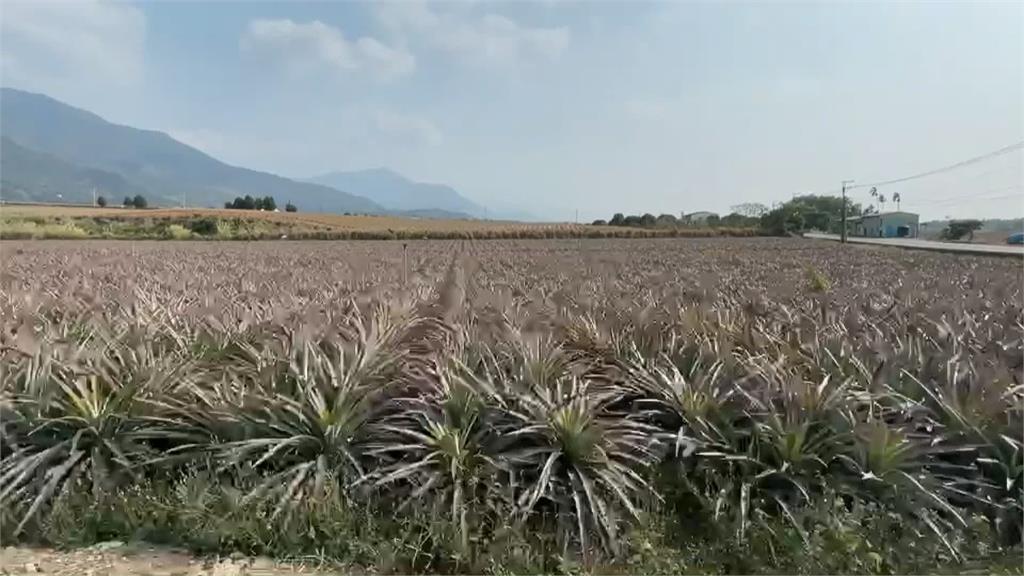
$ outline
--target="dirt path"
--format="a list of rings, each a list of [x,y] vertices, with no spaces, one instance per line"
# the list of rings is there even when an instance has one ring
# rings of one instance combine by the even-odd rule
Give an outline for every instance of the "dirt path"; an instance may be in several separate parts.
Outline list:
[[[230,558],[199,558],[182,551],[140,544],[123,544],[119,542],[105,542],[89,548],[67,551],[18,547],[7,547],[0,550],[0,575],[42,574],[68,576],[276,576],[302,574],[325,576],[339,572],[319,570],[314,565],[284,564],[269,559],[234,556]]]

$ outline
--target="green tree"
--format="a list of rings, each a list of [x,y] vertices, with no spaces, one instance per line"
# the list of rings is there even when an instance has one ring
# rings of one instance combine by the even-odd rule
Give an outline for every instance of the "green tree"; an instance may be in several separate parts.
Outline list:
[[[612,226],[625,226],[625,216],[621,213],[615,213],[609,223]]]
[[[807,213],[804,217],[806,228],[815,230],[826,231],[830,230],[831,226],[831,218],[829,214],[821,211],[813,211]]]
[[[794,197],[761,217],[761,227],[767,232],[781,235],[800,232],[809,227],[817,228],[835,233],[840,232],[843,215],[843,198],[836,196],[803,195]],[[847,200],[847,217],[860,215],[862,211],[861,205]]]
[[[140,209],[146,208],[148,205],[146,198],[140,194],[135,196],[132,200],[132,204],[135,208]]]
[[[796,209],[788,212],[785,218],[786,228],[787,232],[792,232],[796,233],[804,230],[806,222],[804,217],[800,210]]]
[[[252,210],[256,209],[256,201],[251,195],[247,195],[241,199],[240,208],[247,210]]]
[[[606,221],[602,219],[597,219],[592,222],[593,227],[594,226],[603,226],[608,225]]]
[[[973,240],[973,233],[981,228],[983,224],[982,221],[974,219],[968,219],[966,220],[955,220],[950,222],[942,232],[940,237],[945,240],[957,240],[962,239],[966,235],[969,240]]]
[[[741,216],[749,218],[760,218],[770,211],[766,205],[759,203],[742,203],[731,207],[732,213]]]
[[[126,196],[123,201],[123,206],[127,208],[128,207],[132,207],[134,206],[134,202],[131,196]]]
[[[197,234],[205,236],[211,236],[216,235],[218,231],[218,227],[216,219],[212,218],[202,218],[189,222],[186,226],[188,229]]]
[[[766,232],[775,235],[784,235],[801,232],[804,228],[805,222],[801,207],[790,203],[786,203],[772,210],[761,218],[761,228]]]
[[[652,214],[646,213],[640,217],[640,225],[644,227],[653,227],[656,222],[656,217]]]
[[[734,212],[725,216],[720,219],[720,225],[722,226],[734,228],[748,228],[757,227],[760,223],[760,217],[752,217]]]
[[[662,214],[657,217],[656,221],[656,225],[660,227],[674,227],[678,225],[678,219],[675,215],[671,214]]]
[[[106,207],[108,203],[106,198],[103,196],[99,196],[97,199],[97,205],[100,207]]]
[[[277,208],[275,200],[272,196],[267,196],[262,199],[260,208],[267,211],[273,211]]]
[[[286,205],[285,210],[287,212],[297,212],[297,207],[289,201]]]

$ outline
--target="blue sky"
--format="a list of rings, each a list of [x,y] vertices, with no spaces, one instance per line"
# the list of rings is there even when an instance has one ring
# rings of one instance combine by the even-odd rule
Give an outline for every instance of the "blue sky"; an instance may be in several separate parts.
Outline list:
[[[494,208],[519,207],[555,219],[608,217],[612,212],[726,211],[734,203],[779,201],[800,193],[833,191],[844,178],[864,182],[898,177],[946,165],[1024,140],[1024,9],[1020,3],[857,3],[511,2],[143,2],[8,2],[0,4],[0,72],[5,85],[41,92],[127,125],[162,130],[229,163],[300,178],[324,172],[387,166],[415,179],[449,183],[469,197]],[[904,207],[927,217],[1024,215],[1024,156],[1018,152],[944,175],[881,189],[902,194]]]

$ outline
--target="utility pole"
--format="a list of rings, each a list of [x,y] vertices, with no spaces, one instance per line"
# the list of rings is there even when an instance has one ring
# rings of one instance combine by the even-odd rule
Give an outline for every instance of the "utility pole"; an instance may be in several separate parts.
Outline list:
[[[93,208],[97,206],[97,200],[96,189],[94,186],[92,189]]]
[[[853,183],[853,180],[844,180],[842,183],[842,211],[841,234],[841,243],[847,243],[847,198],[846,193],[848,185]]]

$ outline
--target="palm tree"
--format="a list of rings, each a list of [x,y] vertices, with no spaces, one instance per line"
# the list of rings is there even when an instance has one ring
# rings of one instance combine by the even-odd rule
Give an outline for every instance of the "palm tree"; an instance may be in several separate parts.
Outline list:
[[[886,200],[885,196],[882,194],[878,194],[877,197],[879,203],[881,207],[880,212],[883,211],[885,206]]]
[[[897,206],[897,211],[901,210],[900,209],[900,206],[901,198],[900,194],[897,192],[898,193],[894,193],[892,199],[896,202]]]

